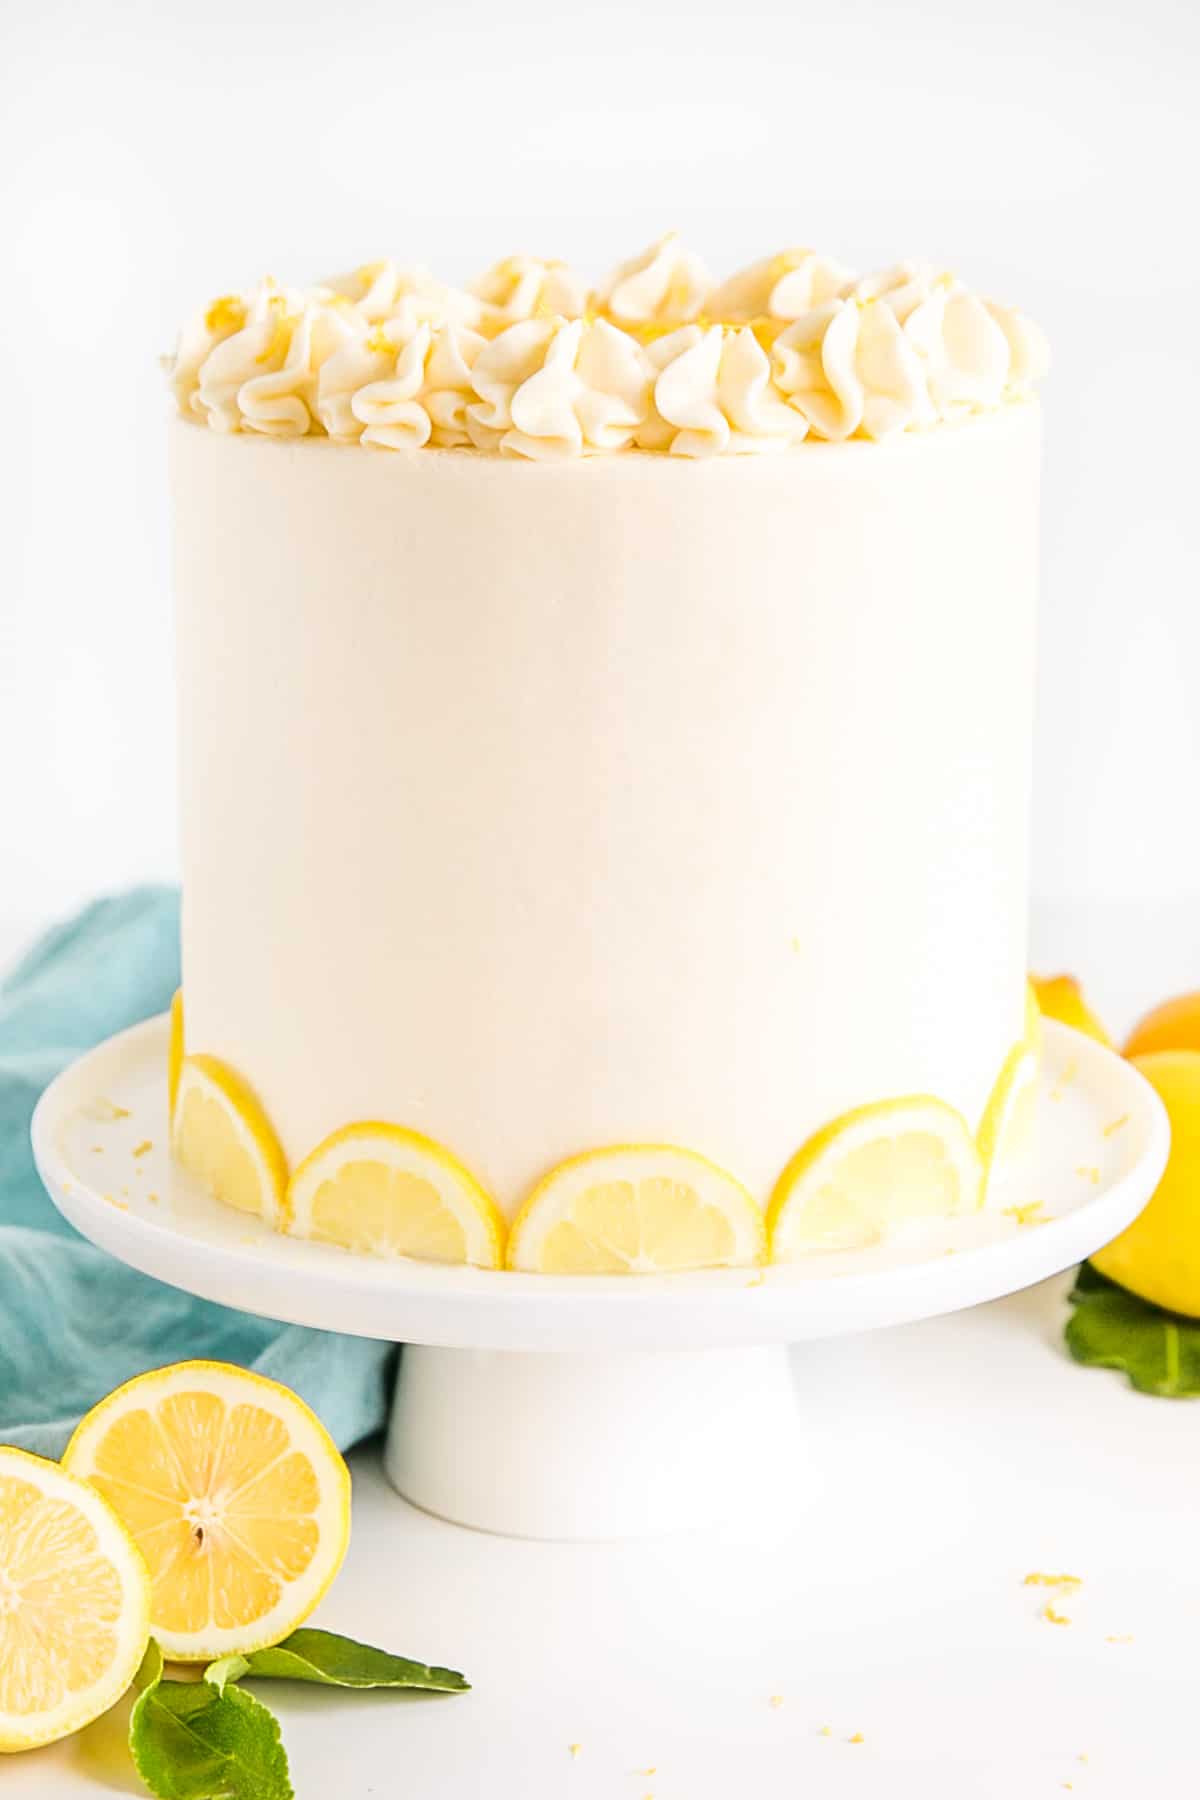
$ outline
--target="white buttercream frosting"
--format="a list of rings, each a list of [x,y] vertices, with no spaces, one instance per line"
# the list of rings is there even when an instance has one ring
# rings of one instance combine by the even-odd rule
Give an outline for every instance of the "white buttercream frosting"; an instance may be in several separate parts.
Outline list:
[[[787,403],[772,381],[770,359],[749,327],[689,326],[649,347],[648,355],[654,368],[653,413],[638,433],[638,443],[644,448],[697,457],[781,449],[807,435],[807,421]]]
[[[594,291],[565,263],[528,257],[504,258],[464,289],[445,284],[426,269],[383,259],[304,290],[269,281],[217,299],[186,323],[167,371],[180,410],[216,430],[286,437],[312,434],[383,449],[460,448],[537,460],[637,450],[694,457],[774,451],[808,439],[885,438],[1024,400],[1049,366],[1048,348],[1038,327],[1013,307],[974,294],[959,278],[926,263],[902,263],[859,277],[815,250],[790,250],[753,262],[715,287],[703,263],[672,233],[618,268]]]
[[[670,328],[690,321],[700,314],[713,283],[704,262],[684,247],[676,233],[670,233],[634,258],[617,266],[597,291],[592,304],[622,328]]]
[[[708,316],[723,323],[749,323],[756,320],[790,322],[819,305],[846,292],[853,280],[852,274],[839,263],[812,250],[795,249],[762,259],[735,273],[707,296],[704,309]]]
[[[560,261],[515,256],[500,260],[471,284],[471,294],[481,302],[481,312],[476,324],[490,336],[517,322],[536,316],[558,316],[570,319],[581,317],[587,311],[589,292],[587,283],[566,264]]]

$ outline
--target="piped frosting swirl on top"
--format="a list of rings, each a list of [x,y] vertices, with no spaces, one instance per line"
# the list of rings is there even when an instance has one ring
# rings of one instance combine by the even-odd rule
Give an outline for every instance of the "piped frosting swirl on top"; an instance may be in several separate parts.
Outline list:
[[[1050,364],[1044,335],[1017,309],[977,296],[953,275],[924,264],[904,263],[861,277],[813,250],[790,250],[751,264],[715,286],[703,263],[671,234],[618,268],[594,290],[564,263],[517,256],[498,262],[464,289],[448,286],[425,269],[381,260],[302,291],[266,280],[247,292],[216,299],[186,324],[167,372],[180,412],[217,430],[282,437],[316,435],[378,449],[461,448],[536,461],[633,450],[690,457],[771,452],[808,440],[885,439],[1024,400]]]

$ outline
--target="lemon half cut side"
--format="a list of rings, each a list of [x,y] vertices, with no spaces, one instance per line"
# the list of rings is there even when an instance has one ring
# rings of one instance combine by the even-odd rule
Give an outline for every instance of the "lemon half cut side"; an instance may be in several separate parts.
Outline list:
[[[169,1660],[204,1661],[277,1643],[309,1615],[336,1574],[348,1544],[350,1487],[346,1465],[320,1419],[294,1394],[279,1384],[236,1366],[212,1362],[186,1362],[136,1377],[102,1401],[82,1420],[65,1452],[64,1466],[98,1490],[127,1528],[149,1569],[151,1629]]]
[[[0,1447],[0,1751],[20,1751],[49,1743],[82,1728],[114,1704],[130,1684],[144,1653],[150,1629],[150,1584],[145,1564],[125,1526],[96,1491],[50,1462],[11,1447]]]

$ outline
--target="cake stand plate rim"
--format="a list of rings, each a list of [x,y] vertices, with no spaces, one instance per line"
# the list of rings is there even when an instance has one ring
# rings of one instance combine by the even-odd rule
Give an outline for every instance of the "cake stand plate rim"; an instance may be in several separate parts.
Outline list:
[[[933,1317],[1001,1297],[1069,1268],[1116,1235],[1138,1214],[1160,1179],[1169,1151],[1169,1125],[1161,1100],[1138,1071],[1106,1047],[1062,1025],[1046,1020],[1040,1113],[1043,1135],[1028,1183],[1044,1197],[1071,1202],[1030,1230],[1015,1222],[1007,1234],[887,1263],[864,1251],[841,1259],[838,1272],[791,1267],[711,1272],[664,1278],[559,1278],[382,1261],[278,1236],[193,1191],[176,1173],[170,1194],[151,1203],[149,1183],[165,1155],[167,1014],[121,1032],[78,1058],[49,1085],[35,1108],[31,1131],[36,1166],[59,1212],[89,1240],[135,1269],[200,1297],[281,1321],[363,1336],[449,1348],[544,1351],[681,1350],[799,1342]],[[1082,1133],[1090,1106],[1098,1167],[1064,1172],[1066,1118]],[[1118,1149],[1110,1144],[1103,1124],[1124,1119]],[[85,1165],[80,1120],[96,1159]],[[987,1229],[1000,1229],[999,1215],[980,1216]],[[1047,1103],[1062,1100],[1069,1071],[1069,1107]],[[1062,1167],[1049,1176],[1051,1149]],[[1081,1199],[1078,1182],[1095,1184]]]

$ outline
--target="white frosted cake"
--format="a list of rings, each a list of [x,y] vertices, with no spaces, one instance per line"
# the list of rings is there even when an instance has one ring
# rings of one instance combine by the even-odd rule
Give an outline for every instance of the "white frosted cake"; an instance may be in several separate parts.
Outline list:
[[[353,1250],[561,1273],[613,1273],[782,1260],[873,1242],[915,1218],[985,1204],[989,1173],[1019,1142],[1038,1055],[1025,978],[1027,835],[1037,562],[1040,334],[1014,310],[978,299],[956,278],[911,264],[862,280],[812,252],[785,252],[720,284],[671,237],[592,290],[564,266],[513,258],[463,292],[387,262],[302,292],[270,283],[214,302],[184,331],[172,369],[183,883],[183,994],[175,1012],[171,1088],[176,1156],[222,1200]]]

